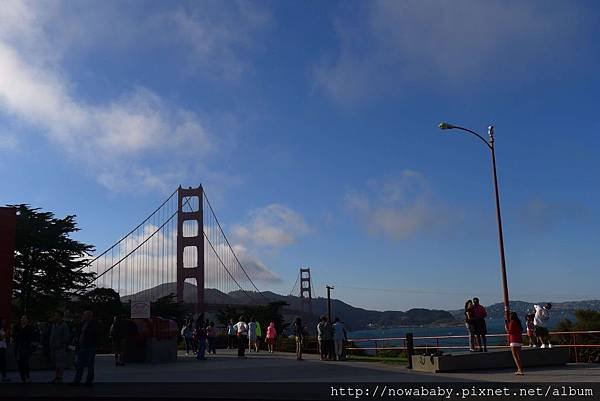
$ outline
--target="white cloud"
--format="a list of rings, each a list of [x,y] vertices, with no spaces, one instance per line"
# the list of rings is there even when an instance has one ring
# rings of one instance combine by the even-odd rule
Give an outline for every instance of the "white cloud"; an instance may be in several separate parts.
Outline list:
[[[253,47],[253,35],[259,33],[270,17],[260,9],[241,2],[222,6],[215,2],[204,6],[180,7],[175,11],[145,13],[139,22],[140,2],[132,12],[131,4],[120,6],[116,3],[86,3],[88,7],[73,7],[70,2],[39,3],[23,1],[7,1],[0,8],[0,113],[30,124],[73,161],[83,166],[95,176],[99,183],[115,191],[140,182],[150,188],[172,188],[189,170],[210,172],[198,158],[215,153],[220,139],[210,131],[207,117],[167,101],[155,92],[140,86],[121,88],[116,98],[91,101],[80,96],[75,82],[64,72],[64,59],[76,51],[88,52],[109,47],[116,51],[122,45],[123,57],[132,48],[170,46],[175,42],[192,50],[183,53],[193,56],[194,67],[202,71],[218,68],[218,75],[239,77],[245,64],[243,57],[238,57],[239,50]],[[13,147],[14,140],[5,139],[3,148]],[[202,53],[193,49],[204,46]],[[227,10],[237,10],[231,15]]]
[[[263,247],[280,247],[289,245],[295,242],[297,238],[307,234],[310,230],[308,225],[300,214],[288,207],[284,205],[274,203],[253,211],[249,213],[249,217],[247,223],[233,226],[233,233],[236,239],[243,242],[250,242]]]
[[[346,194],[344,201],[348,210],[357,215],[370,234],[381,235],[398,240],[405,240],[419,235],[437,232],[449,223],[449,217],[448,208],[437,199],[431,190],[425,177],[420,173],[406,169],[401,175],[381,180],[374,180],[368,183],[367,190],[355,190]]]
[[[281,278],[267,267],[257,256],[248,251],[244,245],[238,244],[233,246],[233,249],[243,267],[253,280],[270,283],[278,283],[283,282]]]
[[[342,103],[352,103],[386,91],[395,91],[409,86],[415,81],[431,86],[454,87],[489,79],[514,81],[537,76],[540,68],[546,73],[556,68],[562,71],[569,66],[570,56],[587,41],[585,13],[580,4],[560,2],[547,6],[533,2],[483,2],[460,0],[450,2],[377,0],[363,3],[349,12],[345,6],[333,22],[339,41],[339,53],[333,57],[324,57],[315,69],[316,82],[336,101]]]
[[[17,149],[18,149],[19,144],[17,139],[14,135],[10,135],[6,134],[8,135],[0,135],[0,151],[13,151]]]

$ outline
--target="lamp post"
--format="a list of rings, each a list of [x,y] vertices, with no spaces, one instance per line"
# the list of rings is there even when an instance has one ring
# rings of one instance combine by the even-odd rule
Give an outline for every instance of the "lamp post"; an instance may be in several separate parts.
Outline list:
[[[442,122],[439,124],[439,128],[443,130],[457,129],[474,135],[484,142],[488,149],[491,151],[493,176],[495,195],[497,222],[501,265],[501,272],[502,280],[503,298],[505,317],[508,321],[509,315],[509,300],[505,259],[504,245],[500,205],[499,193],[497,180],[496,163],[494,143],[494,127],[489,125],[488,130],[489,141],[487,140],[479,134],[469,129]]]
[[[326,285],[327,293],[327,308],[328,320],[331,324],[331,302],[330,291],[335,288],[332,286]]]

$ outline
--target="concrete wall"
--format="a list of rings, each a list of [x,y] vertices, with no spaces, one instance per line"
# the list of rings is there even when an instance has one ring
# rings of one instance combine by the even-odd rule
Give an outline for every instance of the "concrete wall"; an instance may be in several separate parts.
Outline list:
[[[418,371],[433,372],[445,372],[490,369],[510,368],[515,366],[510,350],[496,350],[486,353],[471,353],[451,354],[438,356],[412,355],[413,369]],[[521,354],[523,367],[563,365],[569,361],[569,352],[568,348],[555,348],[550,349],[528,348],[523,348]]]

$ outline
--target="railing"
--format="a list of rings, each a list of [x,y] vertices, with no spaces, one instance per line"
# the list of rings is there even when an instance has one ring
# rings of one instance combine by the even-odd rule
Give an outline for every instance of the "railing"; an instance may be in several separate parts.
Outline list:
[[[414,343],[413,349],[429,351],[432,350],[462,350],[469,349],[468,340],[471,335],[448,335],[446,336],[429,336],[413,337]],[[407,345],[406,338],[402,337],[388,337],[386,338],[370,338],[348,339],[352,344],[361,343],[372,343],[373,346],[353,346],[345,348],[349,351],[374,351],[376,355],[383,350],[407,351]],[[582,348],[600,348],[600,344],[578,344],[577,339],[585,335],[600,335],[600,331],[559,331],[549,333],[551,337],[562,336],[570,337],[568,344],[563,343],[553,344],[552,347],[562,347],[569,348],[572,353],[573,358],[576,363],[580,361],[578,350]],[[452,344],[448,345],[442,345],[441,342],[458,339],[466,339],[467,344],[463,345]],[[494,344],[486,346],[487,348],[494,349],[510,348],[508,344]],[[507,334],[503,333],[501,334],[487,334],[486,338],[507,338]],[[401,345],[390,344],[385,346],[391,342],[400,343]],[[560,340],[566,341],[564,337]],[[521,334],[526,337],[526,333]]]

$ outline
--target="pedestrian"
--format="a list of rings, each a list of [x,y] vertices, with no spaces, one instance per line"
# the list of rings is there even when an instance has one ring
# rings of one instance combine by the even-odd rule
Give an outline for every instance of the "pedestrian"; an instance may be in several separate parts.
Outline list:
[[[191,320],[188,320],[184,325],[181,331],[181,334],[184,340],[186,349],[186,355],[189,355],[191,349],[192,351],[193,349],[192,345],[193,343],[193,329]]]
[[[67,324],[64,320],[64,314],[60,311],[55,311],[50,334],[50,347],[51,355],[55,368],[55,376],[51,383],[58,384],[63,382],[63,375],[67,362],[66,350],[71,338],[70,330]]]
[[[505,328],[508,335],[511,352],[517,368],[516,375],[523,375],[523,372],[521,360],[522,336],[523,328],[521,323],[516,312],[511,312],[509,316],[510,320],[505,321]]]
[[[465,325],[468,331],[469,335],[469,352],[476,352],[476,336],[475,319],[473,313],[473,307],[474,309],[473,301],[470,299],[465,302],[464,312],[465,320]]]
[[[320,357],[321,361],[325,359],[327,354],[327,350],[325,329],[327,318],[326,316],[321,316],[318,324],[317,325],[317,337],[319,349]]]
[[[257,324],[255,319],[253,316],[248,324],[248,342],[249,352],[252,352],[253,348],[256,352],[257,327]]]
[[[232,349],[236,347],[237,346],[236,339],[236,331],[233,319],[230,319],[228,324],[227,327],[227,337],[228,341],[227,346],[228,344],[228,349]]]
[[[124,366],[124,351],[126,346],[127,328],[125,323],[120,315],[115,315],[109,331],[109,337],[110,337],[115,358],[115,366]]]
[[[277,334],[277,330],[276,330],[274,322],[270,322],[269,327],[268,325],[266,336],[266,341],[268,346],[268,350],[269,354],[274,352]]]
[[[343,351],[343,347],[344,343],[347,339],[347,332],[344,325],[337,316],[333,325],[333,336],[335,351],[335,355],[338,361],[344,359]]]
[[[210,321],[209,325],[206,330],[207,330],[208,353],[209,354],[213,353],[211,354],[215,355],[216,353],[216,335],[217,333],[215,327],[215,323]]]
[[[300,317],[296,317],[292,328],[295,339],[296,347],[296,356],[299,361],[303,360],[302,355],[303,347],[304,333],[305,331]]]
[[[16,330],[14,338],[15,340],[15,355],[21,380],[24,383],[30,383],[30,370],[29,363],[31,355],[33,352],[33,343],[35,335],[34,329],[26,315],[23,315],[20,320],[20,323]]]
[[[487,315],[486,309],[479,303],[479,299],[475,296],[473,299],[473,314],[475,329],[475,333],[478,343],[480,352],[487,352],[487,341],[486,337],[487,333],[487,327],[485,319]]]
[[[534,318],[535,314],[527,314],[526,317],[526,329],[529,340],[529,347],[537,347],[537,339],[535,335],[535,331]]]
[[[83,374],[83,369],[87,367],[87,372],[85,385],[90,387],[93,383],[94,375],[95,356],[98,340],[98,327],[92,311],[86,310],[83,314],[83,323],[80,332],[79,339],[77,344],[76,371],[75,377],[71,385],[78,386],[81,382]]]
[[[245,316],[240,316],[238,323],[234,326],[237,334],[238,354],[238,358],[246,359],[245,353],[245,349],[248,342],[247,338],[248,336],[248,326],[245,322]]]
[[[7,344],[8,340],[8,334],[5,328],[5,320],[0,318],[0,370],[1,378],[2,382],[6,382],[10,381],[7,376],[6,361]]]
[[[258,353],[260,348],[260,344],[262,340],[262,329],[259,321],[256,321],[256,335],[255,348],[257,353]]]
[[[199,360],[205,360],[206,342],[206,327],[203,326],[203,322],[200,322],[200,326],[198,327],[197,327],[195,335],[196,339],[197,347],[197,352],[196,359]]]
[[[541,343],[541,348],[552,348],[550,341],[550,337],[549,332],[547,327],[547,323],[550,317],[550,310],[552,307],[552,303],[548,303],[543,306],[538,305],[534,305],[535,314],[534,317],[534,333],[537,339],[539,339]]]

